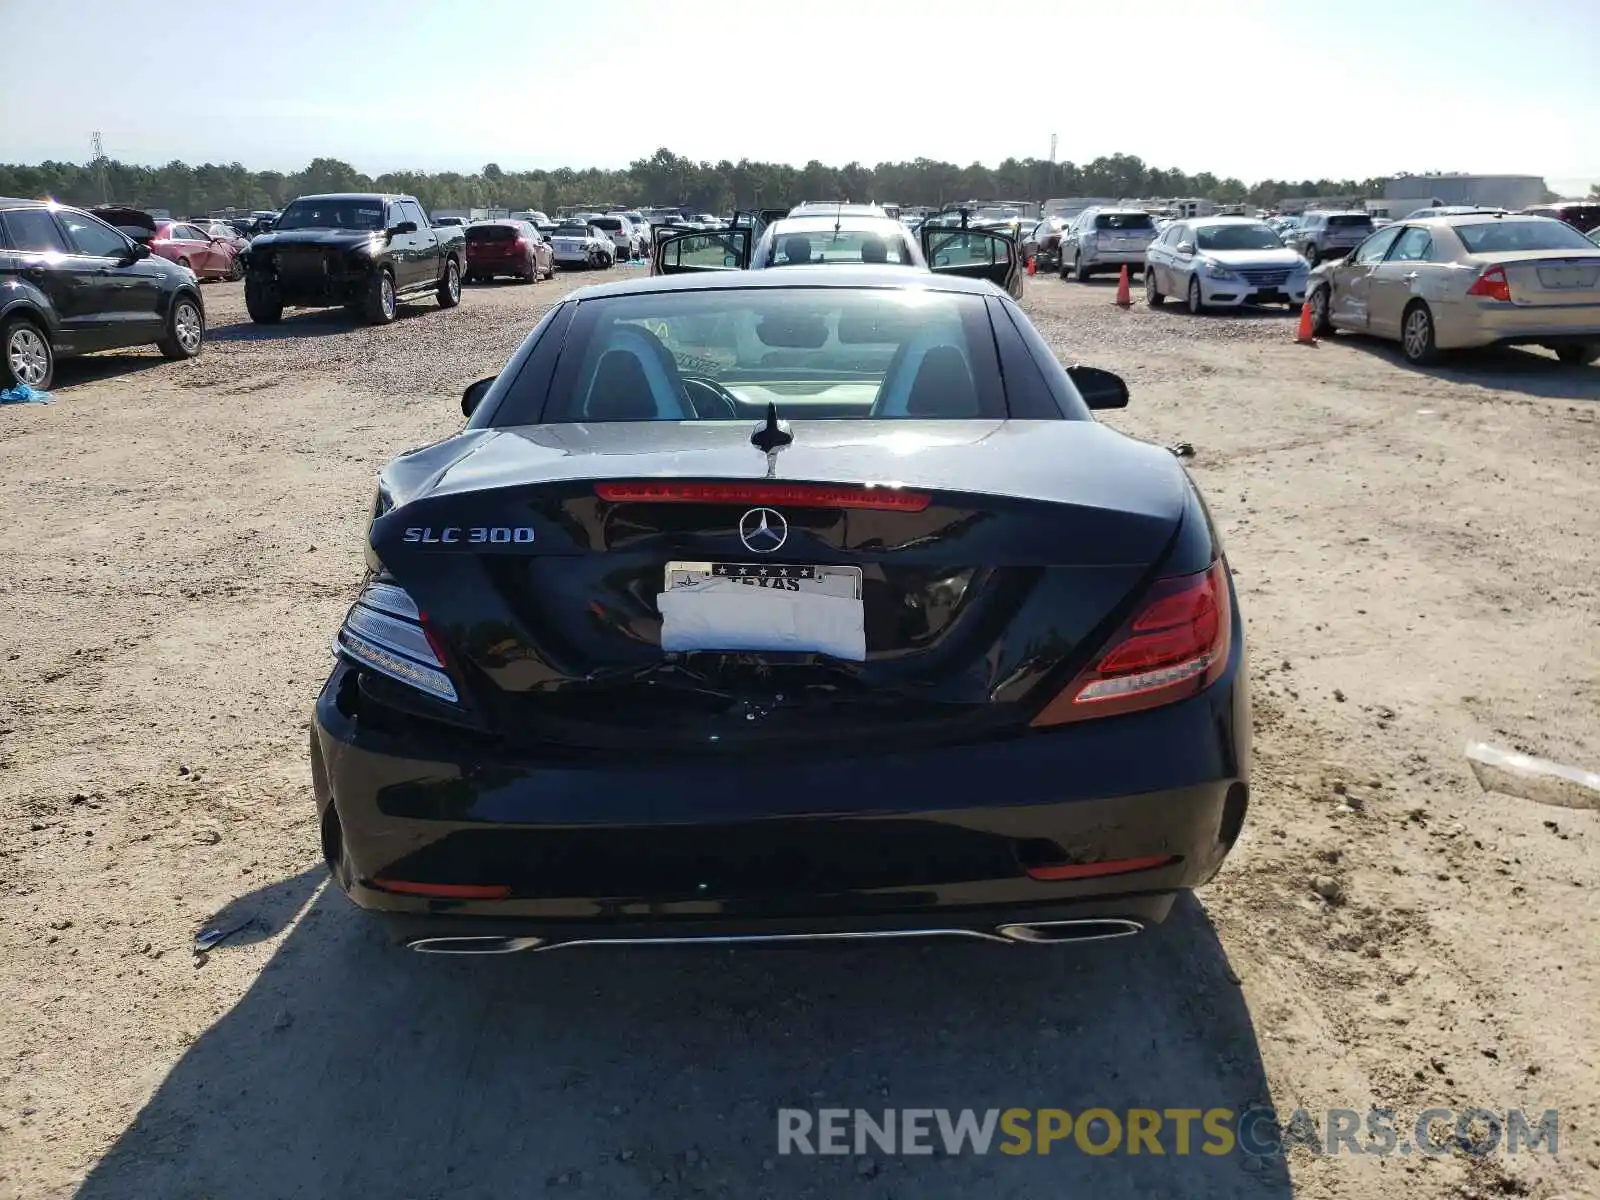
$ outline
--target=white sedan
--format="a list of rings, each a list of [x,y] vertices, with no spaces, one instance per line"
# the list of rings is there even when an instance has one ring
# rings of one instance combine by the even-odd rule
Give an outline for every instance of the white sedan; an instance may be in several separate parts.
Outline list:
[[[611,267],[616,257],[615,246],[607,234],[591,225],[560,225],[549,234],[555,264],[564,267],[586,267],[600,269]]]
[[[1147,302],[1153,307],[1161,305],[1167,296],[1183,297],[1191,314],[1199,314],[1213,307],[1236,307],[1249,303],[1283,303],[1297,309],[1305,300],[1311,266],[1305,258],[1285,244],[1277,232],[1263,221],[1237,217],[1179,219],[1167,227],[1151,245],[1146,256],[1145,285]]]

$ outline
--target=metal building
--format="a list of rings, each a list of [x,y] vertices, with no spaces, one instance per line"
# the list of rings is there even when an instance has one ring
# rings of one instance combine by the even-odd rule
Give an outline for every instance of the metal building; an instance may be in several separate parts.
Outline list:
[[[1394,209],[1405,211],[1438,203],[1446,205],[1471,205],[1503,208],[1514,211],[1542,202],[1546,191],[1543,177],[1527,175],[1477,175],[1446,173],[1440,174],[1398,176],[1386,183],[1384,197]]]

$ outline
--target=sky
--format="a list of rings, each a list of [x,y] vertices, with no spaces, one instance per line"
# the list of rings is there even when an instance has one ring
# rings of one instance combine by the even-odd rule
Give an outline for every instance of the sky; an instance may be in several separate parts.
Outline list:
[[[664,145],[691,158],[870,164],[922,156],[961,163],[1047,156],[1055,133],[1058,159],[1082,162],[1120,151],[1157,166],[1245,179],[1357,178],[1426,170],[1542,174],[1556,191],[1580,191],[1600,178],[1600,0],[1312,0],[1147,0],[995,6],[946,0],[819,0],[685,5],[666,0],[505,4],[494,0],[272,0],[259,6],[176,0],[146,2],[0,0],[0,161],[88,160],[91,132],[100,130],[109,156],[134,163],[238,161],[253,169],[299,170],[314,156],[340,157],[371,175],[394,169],[620,167]]]

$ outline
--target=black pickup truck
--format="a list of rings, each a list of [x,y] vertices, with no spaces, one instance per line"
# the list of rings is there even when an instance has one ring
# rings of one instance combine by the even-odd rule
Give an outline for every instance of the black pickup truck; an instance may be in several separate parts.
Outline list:
[[[418,200],[404,195],[350,193],[299,197],[287,206],[269,231],[253,239],[246,253],[245,300],[252,321],[268,324],[279,322],[286,306],[332,307],[342,305],[371,324],[384,324],[395,320],[399,301],[432,293],[445,309],[459,303],[466,239],[462,227],[432,227]]]

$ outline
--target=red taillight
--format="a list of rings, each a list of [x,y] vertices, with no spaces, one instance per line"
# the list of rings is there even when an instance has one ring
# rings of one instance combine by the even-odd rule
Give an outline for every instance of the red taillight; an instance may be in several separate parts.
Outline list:
[[[924,511],[932,501],[928,494],[904,491],[892,486],[837,486],[816,484],[637,482],[595,484],[595,492],[599,498],[613,502],[737,504],[755,506],[765,505],[916,512]]]
[[[1485,269],[1468,289],[1467,295],[1488,298],[1507,303],[1512,299],[1507,277],[1503,266],[1492,266]]]
[[[525,238],[520,236],[516,238],[512,244],[514,248],[520,251],[528,249],[528,243]]]
[[[1041,881],[1059,881],[1101,877],[1149,870],[1173,864],[1180,860],[1176,855],[1158,855],[1118,860],[1106,860],[1088,863],[1071,863],[1040,865],[1026,865],[1024,869],[1030,878]]]
[[[380,877],[372,881],[374,887],[394,893],[441,899],[476,900],[488,900],[509,898],[513,889],[508,885],[443,884],[389,879]]]
[[[1231,643],[1231,606],[1226,569],[1220,556],[1205,573],[1158,580],[1136,615],[1121,628],[1097,661],[1087,668],[1032,721],[1033,727],[1049,726],[1158,707],[1197,694],[1219,678],[1227,666]]]

